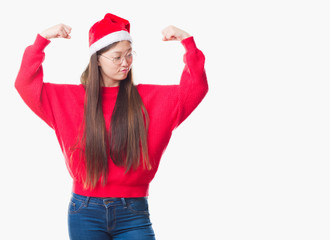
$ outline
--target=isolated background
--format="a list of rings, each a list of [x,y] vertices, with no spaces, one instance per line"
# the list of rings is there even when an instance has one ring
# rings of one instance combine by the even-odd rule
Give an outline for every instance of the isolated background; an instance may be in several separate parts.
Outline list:
[[[209,84],[209,92],[203,101],[185,122],[174,132],[155,178],[151,184],[149,200],[152,223],[158,240],[179,239],[255,240],[330,239],[330,209],[330,177],[329,173],[330,119],[330,77],[329,68],[330,60],[329,7],[326,1],[295,1],[291,0],[263,1],[245,1],[241,0],[221,1],[193,1],[189,0],[173,1],[51,1],[32,0],[28,1],[12,1],[0,4],[1,31],[0,60],[2,80],[0,91],[1,122],[0,126],[1,146],[0,182],[1,186],[0,208],[1,224],[0,239],[68,239],[67,228],[67,212],[72,182],[66,168],[61,150],[53,131],[26,106],[14,88],[14,83],[25,47],[34,42],[36,34],[55,24],[64,23],[72,27],[72,39],[54,39],[45,49],[46,57],[44,64],[44,82],[79,84],[80,75],[88,63],[88,31],[91,25],[109,12],[130,20],[134,47],[138,55],[134,65],[135,83],[172,84],[178,83],[184,66],[182,59],[184,50],[179,42],[161,42],[161,30],[171,24],[183,29],[194,36],[197,45],[206,55],[206,68]]]

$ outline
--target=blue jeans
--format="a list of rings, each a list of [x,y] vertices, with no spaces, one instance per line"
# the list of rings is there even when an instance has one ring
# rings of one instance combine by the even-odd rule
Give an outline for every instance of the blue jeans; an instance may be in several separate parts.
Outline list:
[[[71,240],[144,240],[155,240],[155,236],[149,216],[148,199],[147,197],[134,198],[104,198],[88,197],[72,193],[68,211],[68,225],[69,235]]]

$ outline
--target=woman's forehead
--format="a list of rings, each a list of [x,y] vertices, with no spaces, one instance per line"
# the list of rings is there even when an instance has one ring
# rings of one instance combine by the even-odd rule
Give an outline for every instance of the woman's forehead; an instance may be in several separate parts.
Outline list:
[[[121,53],[126,52],[131,49],[132,49],[131,42],[126,40],[124,40],[119,42],[118,41],[118,45],[117,43],[113,48],[109,49],[108,53]]]

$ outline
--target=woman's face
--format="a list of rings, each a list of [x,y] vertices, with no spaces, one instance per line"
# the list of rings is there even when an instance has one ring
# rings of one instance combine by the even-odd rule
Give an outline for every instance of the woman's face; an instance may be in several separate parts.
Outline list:
[[[107,51],[98,56],[98,63],[103,81],[104,85],[102,84],[100,85],[107,87],[119,86],[121,80],[126,79],[128,73],[131,68],[132,62],[132,51],[131,42],[124,40],[126,41],[121,41],[113,47]]]

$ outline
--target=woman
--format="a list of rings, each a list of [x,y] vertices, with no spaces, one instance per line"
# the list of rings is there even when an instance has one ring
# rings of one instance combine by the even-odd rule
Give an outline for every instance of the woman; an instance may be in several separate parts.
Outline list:
[[[70,174],[73,179],[72,195],[68,211],[68,219],[70,239],[155,239],[149,216],[148,201],[148,192],[149,184],[156,174],[162,154],[169,142],[173,130],[184,121],[203,99],[209,89],[204,68],[204,55],[196,46],[193,37],[184,31],[173,26],[169,26],[162,31],[164,41],[176,40],[181,42],[186,51],[184,57],[185,65],[179,85],[162,85],[142,84],[134,85],[132,78],[132,65],[134,54],[131,44],[130,23],[124,19],[109,13],[90,28],[89,37],[90,62],[81,77],[81,85],[44,83],[42,65],[45,55],[44,50],[53,38],[70,38],[71,27],[63,24],[58,24],[38,34],[34,43],[26,48],[15,84],[15,87],[26,104],[55,131]]]

